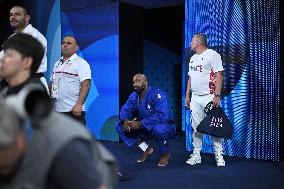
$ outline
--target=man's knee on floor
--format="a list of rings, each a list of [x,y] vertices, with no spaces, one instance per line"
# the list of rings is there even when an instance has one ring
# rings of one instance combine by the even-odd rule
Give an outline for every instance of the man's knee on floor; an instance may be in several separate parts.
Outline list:
[[[115,125],[115,129],[118,134],[122,133],[123,131],[124,133],[124,130],[121,123],[119,122]]]

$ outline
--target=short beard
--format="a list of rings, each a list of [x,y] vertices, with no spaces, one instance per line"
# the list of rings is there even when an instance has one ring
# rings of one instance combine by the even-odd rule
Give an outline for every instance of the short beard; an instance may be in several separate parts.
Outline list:
[[[136,89],[135,88],[136,94],[137,92],[140,96],[143,91],[144,91],[145,87],[146,86],[142,86],[140,87]]]
[[[23,29],[24,29],[26,23],[24,22],[18,22],[18,25],[12,26],[11,24],[11,26],[14,30]]]

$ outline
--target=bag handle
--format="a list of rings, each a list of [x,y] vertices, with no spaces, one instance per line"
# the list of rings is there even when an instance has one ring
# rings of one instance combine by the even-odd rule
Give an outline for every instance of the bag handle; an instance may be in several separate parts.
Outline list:
[[[213,107],[213,101],[211,101],[205,106],[204,111],[206,114],[207,116],[212,109]]]

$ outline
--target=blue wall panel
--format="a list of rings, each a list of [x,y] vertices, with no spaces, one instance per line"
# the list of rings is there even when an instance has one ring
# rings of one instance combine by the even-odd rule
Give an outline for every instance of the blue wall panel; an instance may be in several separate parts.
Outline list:
[[[269,160],[279,160],[279,90],[280,86],[279,82],[280,56],[279,50],[280,44],[279,0],[268,1],[266,0],[253,1],[249,0],[210,0],[206,1],[186,0],[186,7],[185,36],[185,60],[193,54],[190,50],[190,42],[193,35],[198,32],[203,32],[207,35],[209,43],[209,47],[220,53],[222,57],[224,68],[224,78],[221,104],[234,126],[234,131],[233,138],[225,141],[225,149],[224,153],[228,155]],[[187,140],[186,150],[192,151],[191,138],[191,129],[189,121],[189,112],[184,107],[183,114],[183,125],[186,129],[186,136]],[[204,136],[203,152],[212,152],[212,146],[210,142],[210,137]],[[183,85],[183,100],[185,95],[187,77],[185,74]],[[183,72],[187,73],[187,62],[183,63]]]
[[[63,1],[62,14],[62,36],[69,34],[74,35],[77,39],[79,43],[80,49],[77,53],[87,61],[90,65],[92,73],[92,80],[90,92],[86,101],[87,127],[94,135],[98,139],[105,140],[118,141],[118,136],[114,129],[115,122],[118,120],[119,104],[119,54],[118,21],[118,3],[116,2],[105,1],[93,2],[87,6],[82,5],[79,1],[76,6],[73,2],[72,7],[68,7],[67,1]]]

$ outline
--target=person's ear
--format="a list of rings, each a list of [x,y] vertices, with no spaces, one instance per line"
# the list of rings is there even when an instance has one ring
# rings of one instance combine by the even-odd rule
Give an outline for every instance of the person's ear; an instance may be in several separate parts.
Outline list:
[[[23,61],[24,68],[26,68],[31,69],[33,61],[33,58],[31,57],[25,57]]]
[[[145,86],[149,85],[148,84],[147,80],[145,80],[144,83]]]
[[[26,23],[29,23],[30,19],[30,16],[29,15],[25,15],[25,19]]]

